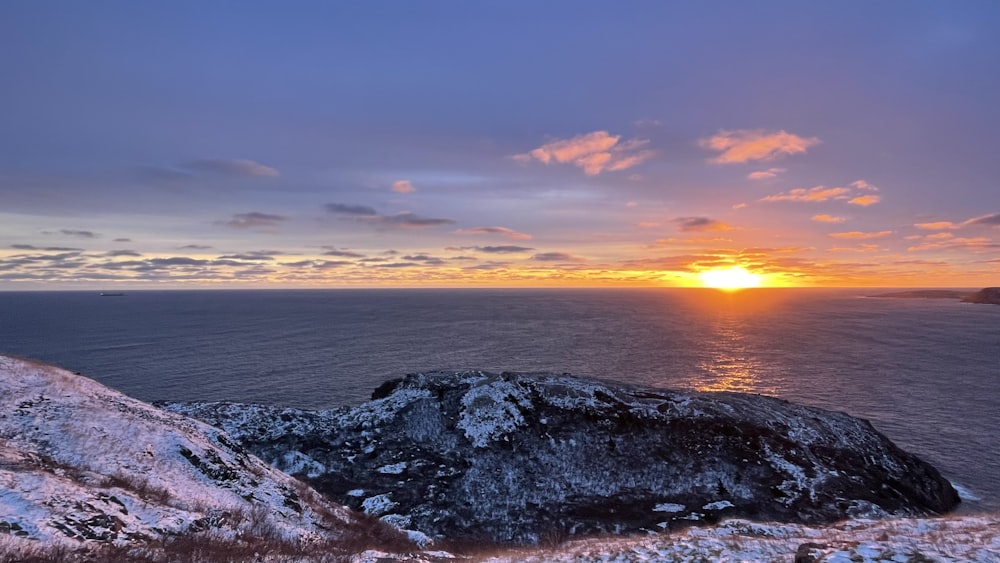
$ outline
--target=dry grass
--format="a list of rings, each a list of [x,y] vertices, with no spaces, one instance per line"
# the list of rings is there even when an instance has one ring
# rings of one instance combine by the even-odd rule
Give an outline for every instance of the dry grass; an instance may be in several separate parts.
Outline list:
[[[74,545],[66,543],[50,544],[8,536],[0,538],[0,563],[118,563],[123,562],[146,563],[234,563],[247,561],[333,563],[350,561],[352,555],[371,549],[392,553],[408,554],[415,551],[411,543],[391,537],[388,544],[379,524],[366,529],[376,532],[374,536],[346,535],[342,538],[314,541],[294,541],[282,537],[269,527],[265,520],[261,520],[263,536],[248,535],[235,539],[208,531],[168,537],[161,540],[133,544],[127,547],[86,542]],[[362,532],[364,528],[357,528],[351,532]],[[254,525],[252,513],[249,525]]]
[[[139,498],[152,504],[163,505],[169,505],[175,496],[168,489],[154,485],[148,480],[138,475],[129,473],[118,472],[110,476],[105,476],[97,486],[104,488],[118,488],[132,493]]]

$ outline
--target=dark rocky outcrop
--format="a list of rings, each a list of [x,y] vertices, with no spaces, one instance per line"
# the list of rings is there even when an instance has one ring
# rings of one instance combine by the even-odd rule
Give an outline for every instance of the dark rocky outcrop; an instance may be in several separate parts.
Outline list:
[[[284,470],[297,473],[334,500],[437,537],[528,543],[577,534],[667,529],[728,517],[819,523],[854,517],[937,514],[954,508],[960,500],[954,489],[933,467],[899,449],[864,420],[763,396],[726,393],[685,393],[602,382],[563,375],[441,371],[413,374],[379,388],[376,399],[350,410],[317,412],[231,404],[167,405],[225,428],[250,450]]]
[[[962,301],[964,302],[980,304],[993,304],[1000,305],[1000,287],[987,287],[963,298]]]

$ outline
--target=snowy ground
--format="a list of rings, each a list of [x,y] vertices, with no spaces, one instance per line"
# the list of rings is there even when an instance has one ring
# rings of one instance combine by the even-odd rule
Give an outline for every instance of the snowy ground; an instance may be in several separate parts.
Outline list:
[[[381,543],[413,550],[413,543],[374,537],[387,529],[376,522],[359,522],[351,512],[327,502],[306,487],[244,452],[222,431],[180,415],[165,412],[110,390],[91,380],[49,366],[0,356],[0,563],[21,561],[32,555],[34,561],[133,561],[137,558],[106,556],[114,550],[145,549],[142,561],[168,561],[146,549],[159,541],[202,535],[199,551],[184,561],[332,562],[427,561],[559,562],[564,561],[763,562],[780,561],[924,563],[928,561],[1000,563],[1000,515],[973,515],[923,519],[855,520],[824,528],[730,520],[715,526],[632,538],[610,537],[572,541],[552,548],[510,549],[483,546],[470,555],[456,556],[430,545],[424,552],[394,554],[372,550],[350,556]],[[311,545],[310,549],[272,552],[270,547],[285,541]],[[85,550],[104,549],[105,559],[93,559]],[[385,465],[383,473],[394,476],[401,466]],[[243,545],[251,551],[240,555],[233,547]]]
[[[818,528],[795,525],[755,523],[743,520],[731,520],[710,528],[693,528],[673,534],[659,534],[641,538],[604,538],[573,541],[554,548],[514,550],[474,556],[471,560],[492,563],[525,562],[543,563],[554,562],[668,562],[675,563],[777,562],[810,561],[826,563],[862,563],[881,562],[904,563],[953,562],[1000,563],[1000,514],[926,519],[905,519],[852,521],[825,528]],[[394,560],[391,555],[370,551],[353,558],[358,563]],[[429,562],[447,560],[447,555],[438,551],[407,560]]]
[[[399,535],[385,526],[362,519],[344,507],[331,503],[307,486],[247,453],[221,430],[189,418],[162,410],[114,391],[90,379],[50,366],[0,355],[0,562],[8,553],[29,545],[50,546],[54,549],[120,549],[198,538],[207,544],[330,545],[370,538],[371,534]]]

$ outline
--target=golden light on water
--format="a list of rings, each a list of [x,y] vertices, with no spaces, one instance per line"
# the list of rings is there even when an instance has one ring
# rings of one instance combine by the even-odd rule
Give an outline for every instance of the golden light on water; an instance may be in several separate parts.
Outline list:
[[[731,267],[723,269],[719,268],[705,271],[700,273],[698,277],[702,282],[705,287],[713,288],[730,291],[761,286],[763,279],[762,275],[753,273],[740,266]]]

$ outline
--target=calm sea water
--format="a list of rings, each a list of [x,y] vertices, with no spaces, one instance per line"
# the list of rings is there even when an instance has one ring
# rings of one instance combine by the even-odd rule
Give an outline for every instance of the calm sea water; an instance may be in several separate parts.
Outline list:
[[[1000,510],[1000,307],[944,300],[864,298],[866,290],[757,290],[732,293],[690,290],[400,290],[131,292],[121,298],[74,292],[0,293],[0,353],[32,357],[77,371],[143,400],[219,400],[272,403],[314,408],[358,404],[382,381],[418,370],[471,367],[499,371],[554,371],[671,388],[757,392],[865,417],[902,447],[928,460],[981,500],[968,501],[963,510]]]

